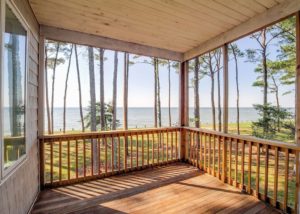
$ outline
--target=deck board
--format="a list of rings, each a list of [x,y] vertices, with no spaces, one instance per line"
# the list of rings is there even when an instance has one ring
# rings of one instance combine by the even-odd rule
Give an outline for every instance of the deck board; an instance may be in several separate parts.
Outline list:
[[[32,213],[132,213],[211,213],[278,213],[278,211],[268,206],[264,203],[251,196],[244,194],[238,189],[223,183],[211,175],[205,174],[198,169],[190,165],[181,163],[177,163],[169,165],[111,177],[63,187],[52,189],[42,191],[34,207]]]

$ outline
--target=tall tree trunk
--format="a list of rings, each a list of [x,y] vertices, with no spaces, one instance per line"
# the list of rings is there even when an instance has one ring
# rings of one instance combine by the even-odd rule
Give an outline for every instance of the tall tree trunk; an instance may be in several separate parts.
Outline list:
[[[117,102],[117,80],[118,62],[118,53],[119,52],[115,51],[114,56],[114,64],[113,81],[113,91],[112,108],[112,129],[115,130],[117,126],[116,122],[117,122],[116,118]],[[114,157],[117,157],[117,143],[116,139],[113,140],[114,146]],[[117,164],[117,158],[114,158],[114,165],[116,168]]]
[[[272,80],[274,85],[275,95],[276,101],[276,105],[278,113],[279,113],[280,108],[279,95],[279,89],[278,84],[277,84],[275,79],[273,75],[271,75]],[[277,121],[277,130],[279,133],[281,128],[280,125],[280,118],[278,114]]]
[[[154,60],[154,65],[153,63],[154,67],[154,127],[157,128],[157,70],[156,72],[157,66],[156,67],[157,62],[157,58],[152,59]]]
[[[91,118],[90,119],[91,127],[91,131],[96,131],[96,103],[95,84],[95,80],[94,61],[94,52],[93,47],[88,47],[89,68],[89,72],[90,90],[90,114]]]
[[[169,122],[169,127],[173,126],[172,125],[171,114],[171,64],[169,59],[168,62],[168,106]]]
[[[264,107],[266,107],[268,103],[268,76],[267,59],[267,55],[266,48],[267,50],[266,39],[266,30],[265,27],[262,31],[262,39],[261,43],[262,47],[262,56],[263,74],[263,82],[264,86],[263,93],[263,103]],[[266,133],[268,133],[268,128],[264,126],[263,131],[264,135]],[[264,109],[263,116],[264,122],[266,118],[266,113]]]
[[[91,131],[96,131],[96,100],[95,83],[95,79],[94,60],[94,51],[93,47],[88,47],[89,70],[90,92],[90,123]],[[97,140],[93,139],[92,141],[93,159],[93,172],[97,172],[99,169],[99,154],[98,149]]]
[[[234,58],[235,64],[235,74],[236,90],[237,95],[236,102],[236,106],[237,116],[236,120],[237,126],[237,133],[240,134],[240,117],[239,100],[239,77],[238,68],[237,53],[236,53],[234,48],[232,44],[230,44]]]
[[[123,89],[123,115],[124,119],[123,120],[124,130],[127,130],[128,128],[128,89],[129,71],[129,54],[125,52],[124,55],[124,69],[123,82],[124,80]],[[128,139],[126,136],[124,139],[125,149],[125,151],[127,155],[129,154],[128,149]]]
[[[21,84],[21,75],[19,55],[19,43],[18,39],[16,35],[10,35],[9,42],[8,50],[8,55],[10,55],[7,66],[8,68],[8,86],[9,92],[8,90],[9,98],[9,106],[12,108],[9,108],[10,120],[10,125],[11,135],[14,136],[19,136],[22,132],[22,126],[20,126],[21,120],[20,122],[21,117],[20,119],[21,114],[19,109],[22,104],[22,99],[21,95],[23,94]]]
[[[195,127],[198,128],[200,127],[200,120],[199,103],[199,59],[197,56],[195,59],[194,76],[194,113]]]
[[[69,61],[67,71],[65,83],[64,98],[63,115],[63,133],[67,132],[66,131],[66,105],[67,93],[68,83],[69,75],[70,71],[71,61],[73,50],[73,43],[71,46]]]
[[[112,108],[113,108],[112,111],[112,129],[115,130],[116,128],[116,116],[117,102],[116,104],[117,98],[117,79],[118,63],[118,53],[119,52],[115,51],[114,58],[114,64],[113,81],[113,91]]]
[[[48,47],[46,43],[45,52],[45,86],[46,106],[47,118],[48,130],[48,134],[51,134],[52,133],[51,124],[50,108],[49,103],[49,94],[48,89],[49,91],[48,82]]]
[[[100,48],[99,50],[100,70],[100,128],[101,130],[105,130],[105,111],[104,94],[104,49]]]
[[[54,99],[55,83],[55,78],[57,62],[58,56],[60,45],[60,44],[58,41],[56,48],[56,52],[54,62],[53,68],[52,83],[52,93],[51,97],[52,95],[51,102],[51,128],[53,134],[54,131]]]
[[[211,85],[211,96],[212,112],[213,128],[213,130],[216,130],[216,125],[215,108],[214,91],[214,72],[212,66],[212,57],[210,52],[209,54],[209,67],[210,71]]]
[[[80,116],[81,118],[82,132],[86,131],[85,130],[84,120],[83,116],[82,99],[81,85],[80,74],[78,58],[77,47],[77,45],[75,45],[75,54],[76,64],[77,76],[78,84],[79,96],[79,100]]]
[[[266,42],[266,31],[265,27],[262,31],[262,49],[263,47],[262,53],[263,75],[264,90],[263,91],[263,105],[266,106],[268,102],[268,75],[267,60],[267,56],[266,47],[267,49]]]

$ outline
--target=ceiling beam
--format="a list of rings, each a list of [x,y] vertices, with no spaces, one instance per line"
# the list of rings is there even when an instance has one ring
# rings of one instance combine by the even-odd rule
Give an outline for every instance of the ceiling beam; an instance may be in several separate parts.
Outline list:
[[[95,35],[80,32],[58,28],[49,26],[41,25],[40,28],[40,32],[41,36],[43,36],[47,39],[83,45],[90,46],[118,51],[126,52],[135,54],[140,55],[155,57],[177,61],[183,61],[183,53],[173,51],[139,44],[114,39]]]
[[[260,14],[237,26],[228,31],[221,34],[215,37],[184,53],[184,61],[188,60],[212,50],[221,46],[227,43],[229,43],[240,38],[256,31],[266,26],[270,25],[291,15],[295,13],[300,10],[300,0],[287,0],[282,3],[271,8],[263,13]]]

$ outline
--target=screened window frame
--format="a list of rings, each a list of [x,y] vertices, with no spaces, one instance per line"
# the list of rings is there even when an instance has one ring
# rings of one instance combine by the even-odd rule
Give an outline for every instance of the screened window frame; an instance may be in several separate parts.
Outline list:
[[[29,110],[27,102],[28,100],[28,76],[29,68],[28,70],[29,50],[29,37],[30,33],[29,32],[30,28],[28,24],[17,7],[12,1],[8,0],[0,0],[0,11],[1,9],[0,15],[1,23],[0,21],[1,34],[0,39],[1,43],[0,56],[1,57],[0,64],[1,69],[0,76],[0,86],[1,90],[0,97],[0,152],[1,150],[0,157],[0,182],[6,179],[18,169],[20,165],[26,162],[28,158],[28,151],[29,151],[27,139],[28,133],[28,110]],[[24,130],[25,148],[25,154],[18,159],[10,166],[6,170],[4,167],[4,138],[3,134],[4,130],[3,124],[4,118],[4,103],[3,99],[4,95],[3,91],[4,87],[4,81],[3,77],[4,69],[4,62],[3,64],[4,58],[5,31],[6,5],[17,18],[20,23],[26,32],[25,53],[25,64],[24,87],[24,96],[25,116],[24,120],[25,124]]]

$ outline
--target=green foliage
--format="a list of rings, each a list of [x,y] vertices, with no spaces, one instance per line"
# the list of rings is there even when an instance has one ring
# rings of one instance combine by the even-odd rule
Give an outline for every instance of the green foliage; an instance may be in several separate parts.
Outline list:
[[[268,105],[254,105],[255,110],[259,112],[258,113],[260,116],[260,120],[259,118],[257,122],[252,122],[251,128],[252,126],[252,134],[257,137],[267,139],[273,139],[276,134],[277,130],[278,130],[282,127],[287,127],[288,123],[290,126],[290,122],[292,118],[293,118],[291,113],[286,110],[288,109],[283,108],[279,108],[270,104],[266,104]]]
[[[106,104],[106,102],[104,106],[105,124],[105,130],[110,130],[112,129],[113,109],[112,105],[110,103]],[[96,104],[96,126],[100,126],[100,117],[101,105],[98,101]],[[89,110],[86,116],[85,115],[84,120],[86,123],[86,128],[90,128],[91,126],[91,106],[88,107]],[[116,125],[118,128],[119,124],[119,120],[116,121]]]

